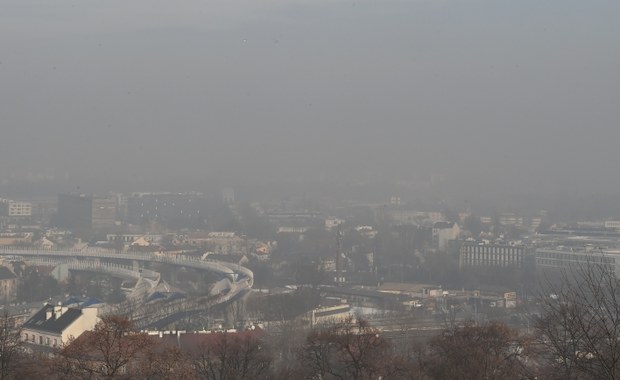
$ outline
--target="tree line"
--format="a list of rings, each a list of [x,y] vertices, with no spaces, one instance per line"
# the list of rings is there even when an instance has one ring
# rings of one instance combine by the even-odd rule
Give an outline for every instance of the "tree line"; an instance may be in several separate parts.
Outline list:
[[[588,265],[565,271],[558,281],[548,284],[547,293],[540,295],[539,314],[532,322],[533,334],[524,333],[499,322],[453,324],[427,340],[393,339],[402,332],[383,332],[361,319],[349,318],[322,328],[306,331],[286,323],[270,331],[258,329],[234,333],[194,334],[194,339],[180,345],[177,335],[158,336],[136,331],[130,320],[119,316],[104,316],[94,329],[48,354],[29,353],[20,338],[20,332],[6,315],[0,324],[0,380],[44,377],[50,379],[203,379],[211,380],[278,379],[396,379],[620,379],[620,284],[613,270],[601,265]]]

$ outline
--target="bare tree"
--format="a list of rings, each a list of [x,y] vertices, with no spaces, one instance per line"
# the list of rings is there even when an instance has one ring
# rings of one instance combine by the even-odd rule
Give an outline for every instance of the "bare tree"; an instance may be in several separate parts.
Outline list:
[[[428,349],[428,358],[425,364],[427,373],[434,379],[519,379],[523,378],[523,369],[521,359],[525,343],[518,335],[516,331],[509,328],[505,325],[497,322],[493,322],[483,326],[478,326],[471,324],[445,329],[441,334],[430,341]]]
[[[214,335],[212,340],[201,345],[200,350],[194,358],[194,364],[198,378],[209,380],[240,380],[269,379],[272,361],[271,355],[254,332],[244,332],[242,333],[223,333]]]
[[[608,257],[593,257],[591,261],[582,265],[577,265],[561,273],[559,283],[553,284],[549,280],[545,292],[542,298],[542,314],[536,325],[540,338],[540,344],[548,354],[544,357],[546,366],[558,377],[569,379],[583,378],[612,379],[620,379],[620,284]]]
[[[192,364],[188,357],[177,346],[171,346],[153,345],[147,352],[140,369],[138,378],[147,380],[162,380],[173,379],[195,380],[197,377],[192,367]]]
[[[305,344],[301,350],[300,355],[301,364],[308,378],[331,379],[353,379],[360,380],[381,378],[386,379],[394,377],[405,368],[399,361],[397,356],[393,355],[389,342],[381,336],[378,330],[370,326],[363,320],[354,320],[350,318],[328,329],[319,331],[312,331],[308,336]]]
[[[21,331],[15,324],[14,318],[13,320],[6,310],[0,318],[0,380],[8,379],[15,368],[22,350]]]
[[[140,359],[146,355],[147,349],[153,345],[153,341],[146,334],[134,332],[132,323],[127,318],[116,316],[105,316],[95,327],[93,331],[84,333],[76,339],[69,342],[58,352],[54,365],[55,372],[62,378],[69,379],[83,379],[88,378],[105,379],[130,378],[133,367],[137,367]]]

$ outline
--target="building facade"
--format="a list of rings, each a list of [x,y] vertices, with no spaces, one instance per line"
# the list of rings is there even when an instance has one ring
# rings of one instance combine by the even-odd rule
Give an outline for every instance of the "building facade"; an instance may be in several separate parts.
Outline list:
[[[164,223],[169,223],[196,220],[206,218],[207,210],[207,202],[205,196],[200,193],[134,193],[132,196],[127,198],[127,222],[131,224],[139,224],[150,221],[156,221]]]
[[[55,224],[58,227],[68,229],[80,235],[85,235],[95,230],[110,228],[115,227],[117,216],[117,201],[116,197],[108,196],[94,196],[82,194],[60,194],[58,198],[58,211],[56,215]]]
[[[22,340],[28,343],[28,347],[32,350],[49,350],[61,346],[78,337],[84,332],[93,329],[98,321],[98,309],[93,307],[87,308],[72,308],[60,305],[56,306],[47,304],[25,322],[22,327]]]
[[[449,242],[455,240],[459,237],[460,233],[460,229],[458,225],[453,222],[449,222],[443,221],[441,222],[436,222],[433,226],[432,231],[432,235],[433,245],[441,251],[445,251],[448,247]]]
[[[22,202],[4,199],[0,199],[0,215],[4,216],[13,217],[27,217],[32,216],[32,204],[27,202]]]
[[[516,245],[489,243],[471,242],[464,242],[460,249],[459,256],[459,262],[460,268],[473,267],[502,267],[523,268],[527,257],[531,255],[532,249],[522,245]]]
[[[620,250],[607,250],[595,249],[591,247],[573,247],[560,246],[553,248],[544,248],[536,250],[536,266],[539,271],[550,270],[566,270],[584,268],[589,265],[601,266],[606,269],[612,271],[620,276]]]

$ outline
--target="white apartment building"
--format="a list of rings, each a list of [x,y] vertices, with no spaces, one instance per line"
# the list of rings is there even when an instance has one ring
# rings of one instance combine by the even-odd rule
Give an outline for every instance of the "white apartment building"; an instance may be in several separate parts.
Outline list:
[[[31,203],[25,202],[16,201],[5,199],[0,199],[0,214],[5,216],[14,217],[28,216],[32,216],[32,207]]]
[[[616,275],[620,275],[620,250],[596,249],[589,247],[579,248],[559,246],[554,248],[545,248],[536,250],[536,266],[538,270],[551,269],[578,269],[590,265],[604,266],[607,269],[616,273]]]
[[[530,249],[522,245],[498,244],[490,243],[488,244],[476,242],[466,242],[461,246],[459,258],[460,267],[515,267],[519,268],[523,267],[525,257],[531,252]]]

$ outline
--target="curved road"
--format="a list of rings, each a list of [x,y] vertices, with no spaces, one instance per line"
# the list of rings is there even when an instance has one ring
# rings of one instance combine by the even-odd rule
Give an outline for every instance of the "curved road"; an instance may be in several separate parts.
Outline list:
[[[100,249],[89,249],[81,251],[67,250],[47,250],[35,249],[31,250],[4,248],[0,248],[0,255],[8,256],[31,257],[77,258],[107,260],[124,260],[154,263],[162,263],[193,268],[217,273],[231,281],[230,290],[224,295],[215,299],[211,298],[205,304],[204,299],[198,300],[184,300],[182,310],[211,307],[228,302],[248,292],[253,285],[253,271],[237,264],[217,261],[209,261],[183,255],[172,257],[156,253],[134,253],[118,252]],[[170,319],[172,315],[178,313],[180,305],[169,305],[169,315],[157,315],[162,319]],[[153,318],[145,317],[150,323],[154,323]],[[193,303],[190,308],[189,302]]]

